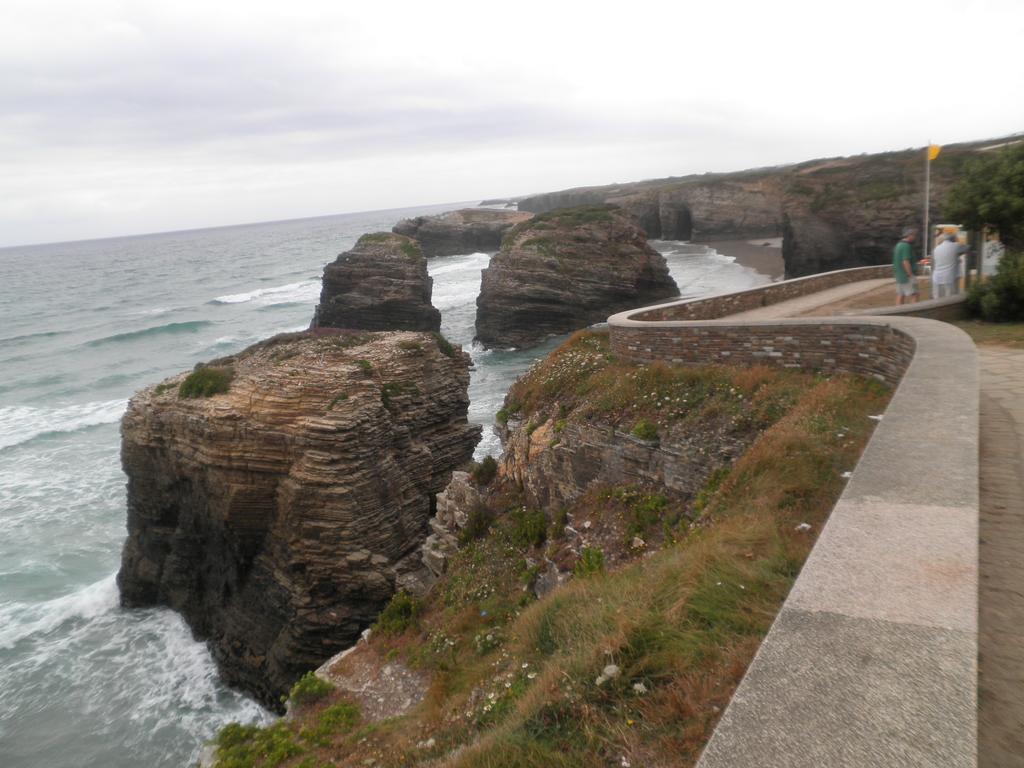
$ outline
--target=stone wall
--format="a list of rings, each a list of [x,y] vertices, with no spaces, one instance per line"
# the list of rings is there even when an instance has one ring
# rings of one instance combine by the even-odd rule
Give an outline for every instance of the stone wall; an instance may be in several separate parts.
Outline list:
[[[733,293],[723,294],[706,298],[672,303],[633,312],[630,316],[636,320],[652,321],[661,320],[709,320],[778,303],[845,284],[866,280],[890,277],[892,273],[891,265],[883,265],[840,270],[771,284]]]
[[[946,323],[902,316],[792,319],[758,322],[653,319],[744,310],[727,296],[623,313],[608,319],[614,352],[642,361],[760,363],[870,375],[897,387],[893,397],[840,498],[791,591],[703,753],[697,768],[772,768],[977,766],[978,408],[978,366],[976,349],[967,335]],[[785,283],[744,293],[787,289]]]

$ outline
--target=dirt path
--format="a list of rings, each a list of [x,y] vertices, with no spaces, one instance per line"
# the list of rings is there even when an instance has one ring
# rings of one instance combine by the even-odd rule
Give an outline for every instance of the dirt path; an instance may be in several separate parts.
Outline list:
[[[979,348],[981,368],[981,429],[980,490],[981,494],[979,620],[979,768],[1024,768],[1024,351],[983,345]]]

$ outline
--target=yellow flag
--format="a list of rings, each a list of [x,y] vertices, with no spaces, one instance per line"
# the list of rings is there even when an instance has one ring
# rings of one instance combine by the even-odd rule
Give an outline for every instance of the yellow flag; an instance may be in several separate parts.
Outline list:
[[[940,153],[942,147],[939,145],[930,144],[928,148],[928,159],[931,161],[936,159]]]

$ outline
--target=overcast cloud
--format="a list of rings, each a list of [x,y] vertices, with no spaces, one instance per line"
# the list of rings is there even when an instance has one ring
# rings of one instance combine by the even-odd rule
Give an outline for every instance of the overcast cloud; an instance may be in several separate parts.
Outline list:
[[[0,245],[96,237],[520,194],[574,186],[798,161],[811,158],[999,136],[1024,130],[1023,3],[1019,0],[952,2],[863,2],[853,5],[818,2],[528,2],[493,4],[461,2],[149,2],[5,0],[0,8]]]

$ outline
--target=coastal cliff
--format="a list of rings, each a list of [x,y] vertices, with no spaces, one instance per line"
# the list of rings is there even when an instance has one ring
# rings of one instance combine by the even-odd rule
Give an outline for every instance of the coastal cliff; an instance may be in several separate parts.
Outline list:
[[[316,309],[311,327],[329,327],[380,331],[391,330],[440,331],[441,313],[431,305],[432,281],[428,274],[425,257],[416,241],[402,235],[381,232],[363,235],[351,250],[341,254],[324,268],[320,301]]]
[[[912,150],[813,160],[796,164],[728,173],[694,175],[596,187],[583,187],[521,198],[518,209],[541,214],[558,208],[605,203],[617,205],[628,211],[651,238],[691,240],[696,242],[782,235],[786,278],[792,278],[837,269],[886,263],[905,226],[921,225],[924,182],[924,148]],[[939,206],[966,161],[989,146],[999,145],[1004,139],[945,146],[931,166],[931,221],[938,221],[941,214]]]
[[[551,765],[694,765],[795,577],[843,484],[842,469],[853,466],[888,395],[876,382],[768,368],[680,367],[635,364],[612,355],[606,334],[582,331],[515,383],[498,418],[505,426],[505,456],[456,476],[439,500],[431,562],[439,579],[425,595],[397,594],[361,643],[328,661],[292,698],[291,718],[264,730],[231,726],[222,733],[217,750],[220,768],[263,754],[272,739],[295,768],[318,759],[352,766],[380,761],[412,766]]]
[[[592,206],[541,214],[508,232],[501,249],[482,273],[481,291],[477,301],[476,337],[485,346],[521,347],[538,344],[549,336],[575,330],[603,320],[615,312],[679,295],[663,256],[648,245],[646,236],[627,213],[613,206]]]
[[[499,250],[504,234],[514,226],[530,218],[531,213],[485,208],[471,208],[447,212],[436,216],[422,216],[401,220],[393,228],[392,232],[413,238],[419,242],[426,256],[431,257],[482,252],[493,252]]]
[[[168,605],[182,614],[197,636],[207,638],[225,679],[275,708],[298,676],[356,640],[399,588],[416,588],[422,569],[420,547],[427,534],[435,497],[448,483],[452,470],[469,460],[481,429],[466,422],[469,357],[434,335],[414,333],[356,333],[326,329],[279,336],[135,394],[122,421],[122,465],[128,477],[128,535],[117,580],[126,606]]]

